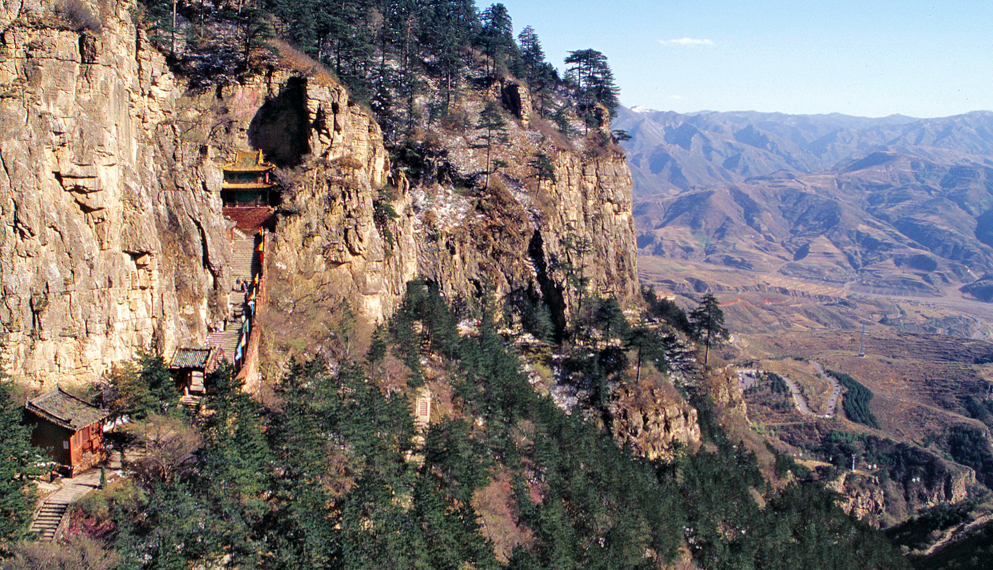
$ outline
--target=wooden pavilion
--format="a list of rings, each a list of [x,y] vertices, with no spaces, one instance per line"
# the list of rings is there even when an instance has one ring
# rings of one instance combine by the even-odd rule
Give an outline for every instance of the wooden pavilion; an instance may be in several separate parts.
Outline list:
[[[238,151],[233,161],[222,165],[223,179],[221,194],[222,200],[225,207],[245,207],[252,208],[273,206],[275,196],[272,190],[276,185],[270,178],[274,165],[266,161],[263,152],[259,151]]]
[[[217,349],[213,347],[179,347],[175,352],[169,364],[169,368],[177,372],[177,386],[181,391],[183,396],[200,395],[204,394],[204,378],[206,374],[214,370],[217,365]]]
[[[33,424],[31,444],[46,450],[49,456],[73,476],[104,461],[107,455],[103,439],[103,424],[109,413],[57,387],[56,389],[29,400],[25,405],[29,423]]]

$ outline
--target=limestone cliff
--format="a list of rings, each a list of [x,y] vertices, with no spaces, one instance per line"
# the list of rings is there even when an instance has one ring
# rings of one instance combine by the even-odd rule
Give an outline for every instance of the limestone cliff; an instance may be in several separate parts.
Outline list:
[[[625,385],[615,391],[611,414],[614,419],[614,436],[621,442],[629,443],[636,452],[650,460],[670,461],[678,448],[694,449],[701,444],[701,434],[697,419],[697,410],[685,403],[673,387],[665,383],[651,387]]]
[[[565,143],[553,127],[532,112],[527,88],[509,81],[467,96],[462,112],[470,125],[475,124],[486,101],[507,101],[508,91],[518,103],[504,108],[509,116],[506,143],[493,145],[492,164],[501,161],[507,165],[486,178],[486,149],[482,147],[480,130],[465,127],[436,132],[444,151],[428,167],[439,173],[435,184],[425,184],[412,191],[416,231],[428,239],[418,240],[421,273],[438,282],[447,294],[468,296],[488,285],[500,296],[530,290],[541,294],[561,325],[576,305],[580,292],[568,283],[568,272],[588,281],[585,294],[617,296],[623,303],[635,298],[638,290],[634,223],[631,211],[631,176],[620,147],[592,145],[587,138]],[[536,153],[548,154],[555,180],[538,180],[531,165]],[[459,178],[473,180],[476,187],[460,188]]]
[[[972,469],[950,464],[937,460],[931,464],[931,469],[922,474],[908,475],[902,480],[880,480],[878,476],[857,472],[848,472],[825,485],[829,488],[841,494],[840,506],[861,520],[878,527],[904,521],[910,517],[941,504],[958,504],[969,498],[970,492],[976,485],[975,473]]]
[[[497,84],[466,96],[462,111],[471,125],[486,100],[502,99],[512,145],[503,145],[493,154],[510,165],[480,184],[484,160],[471,127],[430,132],[426,173],[410,185],[404,172],[391,165],[376,121],[330,77],[298,58],[271,59],[264,74],[249,73],[203,88],[203,78],[174,75],[133,18],[134,0],[86,4],[98,26],[81,24],[46,3],[9,0],[0,5],[0,250],[0,341],[8,373],[40,383],[93,380],[143,346],[168,354],[177,344],[206,342],[208,328],[223,320],[232,279],[228,265],[231,254],[219,194],[222,164],[237,150],[260,148],[278,165],[283,191],[270,263],[272,309],[322,319],[318,313],[299,310],[301,301],[325,311],[347,306],[371,323],[387,317],[401,299],[406,281],[418,275],[437,283],[450,298],[525,294],[545,300],[563,323],[580,294],[566,280],[569,271],[587,281],[589,294],[615,294],[625,302],[637,296],[637,280],[629,172],[619,148],[558,141],[539,117],[532,117],[524,86]],[[550,155],[556,179],[539,181],[527,165],[537,151]]]
[[[141,41],[132,21],[129,2],[105,2],[92,10],[103,26],[99,31],[78,28],[44,3],[6,2],[0,22],[0,167],[0,340],[8,373],[42,382],[95,380],[114,362],[129,357],[141,346],[165,350],[183,338],[203,338],[212,306],[217,305],[226,257],[220,203],[206,183],[220,174],[209,160],[209,149],[183,142],[184,125],[176,119],[180,92],[159,54]]]

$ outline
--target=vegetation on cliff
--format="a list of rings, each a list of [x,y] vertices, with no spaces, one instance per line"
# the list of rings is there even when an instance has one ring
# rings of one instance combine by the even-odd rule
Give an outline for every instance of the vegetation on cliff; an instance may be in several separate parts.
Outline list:
[[[249,398],[224,368],[206,378],[207,398],[192,410],[180,407],[162,359],[144,356],[131,366],[123,364],[102,395],[117,412],[140,420],[120,443],[141,451],[127,458],[134,476],[94,495],[73,515],[71,541],[112,551],[104,568],[234,567],[656,567],[676,560],[682,551],[702,568],[791,568],[828,562],[839,568],[899,568],[902,562],[878,534],[842,513],[833,497],[809,482],[774,489],[762,477],[755,458],[744,446],[725,435],[703,390],[686,394],[704,416],[707,451],[676,450],[671,461],[650,461],[617,444],[610,428],[614,390],[629,381],[629,363],[636,353],[639,382],[642,364],[660,374],[668,366],[667,352],[693,324],[677,306],[656,300],[650,309],[670,324],[654,329],[647,318],[632,328],[623,310],[628,307],[610,292],[627,277],[597,283],[592,258],[623,268],[625,251],[596,245],[595,228],[625,224],[628,212],[570,212],[587,225],[544,236],[533,226],[551,207],[512,212],[527,232],[522,243],[504,244],[496,253],[528,251],[521,285],[506,296],[504,308],[484,300],[488,282],[466,284],[477,296],[451,297],[458,310],[448,309],[439,281],[412,284],[391,322],[376,331],[363,361],[349,350],[322,347],[280,373],[276,366],[258,399]],[[493,173],[505,167],[491,151],[502,144],[502,121],[518,129],[518,141],[537,133],[560,149],[579,142],[576,153],[595,166],[573,165],[570,179],[596,178],[599,194],[610,190],[601,180],[615,157],[608,121],[616,105],[616,89],[604,56],[592,49],[573,52],[567,77],[558,78],[532,29],[514,44],[508,12],[499,3],[478,15],[471,2],[146,2],[148,31],[188,80],[189,96],[216,84],[218,102],[227,83],[257,71],[268,56],[270,35],[288,35],[306,53],[328,66],[376,113],[396,158],[414,176],[446,181],[453,195],[473,197],[474,217],[487,220],[471,249],[503,239],[511,216],[493,212],[515,200],[520,189],[495,184]],[[486,144],[486,164],[481,173],[457,169],[433,135],[474,131],[476,144]],[[497,312],[503,325],[524,328],[539,340],[527,349],[540,354],[527,374],[507,338],[497,333]],[[545,154],[546,146],[516,164],[543,185],[556,184],[556,169],[569,159]],[[392,248],[388,232],[399,216],[391,202],[400,185],[374,195],[370,218]],[[437,389],[440,412],[419,432],[408,409],[419,388]],[[328,137],[347,98],[320,100],[314,119]],[[583,404],[565,412],[546,394],[550,381],[572,385]],[[360,336],[346,330],[352,317],[309,323],[331,338]],[[306,79],[294,82],[273,99],[290,100],[302,118]],[[523,135],[521,101],[532,101],[542,123]],[[432,246],[456,256],[458,240],[449,240],[425,224]],[[328,166],[339,172],[359,169],[351,155]],[[507,87],[513,75],[526,82],[531,99]],[[299,304],[297,315],[328,317],[327,312]],[[345,247],[357,252],[368,244],[348,233]],[[551,360],[549,338],[561,359],[554,371],[542,370]],[[12,562],[30,560],[30,546],[18,545]],[[335,190],[359,194],[339,179]],[[630,206],[622,195],[610,205]],[[543,239],[559,248],[542,250]]]
[[[459,335],[455,319],[436,289],[412,282],[403,308],[379,334],[364,362],[342,362],[334,372],[315,361],[297,364],[260,403],[243,393],[227,368],[209,375],[206,405],[186,416],[183,429],[198,433],[201,443],[191,453],[171,456],[163,448],[133,460],[139,464],[170,457],[161,470],[144,469],[85,500],[73,517],[71,534],[89,537],[116,554],[117,568],[172,568],[216,563],[263,568],[313,567],[550,568],[651,568],[673,562],[684,548],[700,568],[905,568],[905,562],[876,531],[844,514],[818,484],[797,482],[777,491],[767,485],[751,453],[728,437],[713,417],[706,395],[695,397],[711,451],[678,454],[672,462],[640,460],[601,428],[597,418],[578,411],[568,414],[533,389],[519,359],[497,333],[490,309],[483,309],[476,333]],[[447,404],[418,437],[410,411],[407,386],[429,377],[435,390],[450,390]],[[161,362],[145,360],[139,378],[157,378]],[[399,385],[394,364],[402,363]]]
[[[569,66],[563,78],[547,60],[535,30],[527,26],[515,40],[511,16],[504,5],[497,3],[479,12],[471,0],[351,0],[344,2],[325,0],[265,0],[211,5],[197,0],[143,0],[144,13],[151,36],[183,73],[202,76],[194,84],[230,81],[229,74],[251,73],[275,51],[267,39],[283,37],[299,51],[330,69],[349,89],[353,98],[368,105],[378,118],[389,146],[402,146],[408,138],[419,139],[422,122],[457,124],[462,120],[457,102],[464,97],[464,92],[512,76],[528,85],[539,117],[551,119],[568,135],[576,134],[569,117],[577,118],[585,133],[607,123],[618,107],[618,90],[605,55],[594,49],[575,50],[565,61]],[[425,116],[417,100],[429,98]]]
[[[39,460],[38,451],[30,445],[30,427],[23,425],[23,411],[18,398],[13,398],[13,387],[0,370],[0,559],[4,554],[7,541],[18,538],[24,533],[32,511],[35,497],[34,486],[29,476],[36,474],[36,464]]]

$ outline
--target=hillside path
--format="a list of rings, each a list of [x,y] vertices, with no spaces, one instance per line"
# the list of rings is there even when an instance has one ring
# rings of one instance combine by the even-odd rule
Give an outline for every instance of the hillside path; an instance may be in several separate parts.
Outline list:
[[[30,528],[30,532],[39,534],[39,540],[46,541],[52,541],[56,539],[59,528],[69,509],[70,505],[100,487],[100,468],[95,468],[87,471],[73,478],[65,478],[60,481],[61,488],[40,503],[35,513]],[[108,478],[117,474],[107,470]]]

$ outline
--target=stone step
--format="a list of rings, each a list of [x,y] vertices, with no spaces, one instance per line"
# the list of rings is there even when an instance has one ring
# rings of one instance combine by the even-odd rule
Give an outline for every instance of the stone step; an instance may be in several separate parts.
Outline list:
[[[233,278],[250,279],[252,274],[252,267],[255,251],[255,241],[254,236],[242,239],[237,239],[232,242],[231,268]]]
[[[54,540],[56,532],[69,507],[69,503],[49,499],[41,507],[31,525],[30,531],[40,535],[40,540],[46,541],[50,541]]]
[[[208,336],[208,344],[224,351],[223,357],[233,362],[239,336],[239,330],[233,326],[229,330],[212,333]]]

